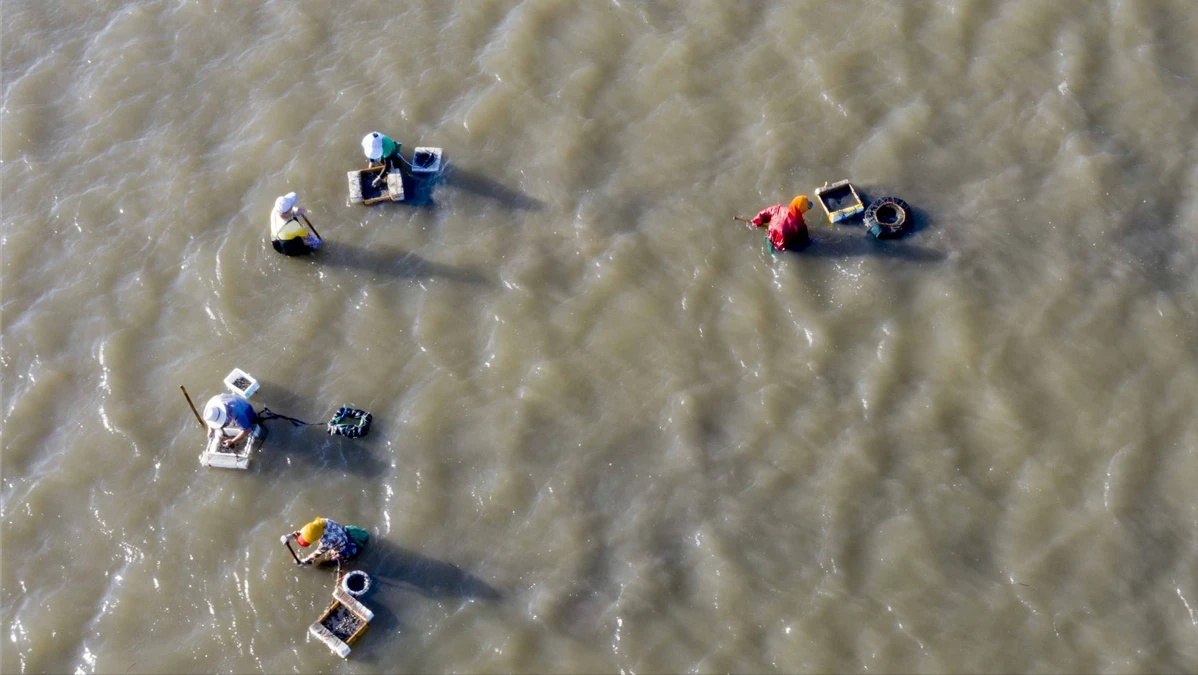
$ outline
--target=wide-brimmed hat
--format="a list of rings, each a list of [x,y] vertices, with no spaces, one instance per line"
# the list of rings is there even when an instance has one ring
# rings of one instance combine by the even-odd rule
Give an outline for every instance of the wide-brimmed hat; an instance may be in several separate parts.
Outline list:
[[[278,198],[275,204],[275,210],[279,213],[286,213],[294,207],[297,201],[297,195],[295,192],[291,192]]]
[[[361,144],[366,157],[370,160],[381,160],[383,151],[383,144],[382,135],[378,132],[372,132],[364,137]]]
[[[222,428],[227,418],[227,414],[224,407],[219,401],[211,400],[206,405],[203,416],[206,424],[210,427],[216,429]]]

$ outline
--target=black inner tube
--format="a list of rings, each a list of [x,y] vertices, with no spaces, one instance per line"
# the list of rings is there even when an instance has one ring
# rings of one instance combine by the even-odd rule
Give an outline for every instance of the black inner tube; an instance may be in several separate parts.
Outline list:
[[[875,216],[877,222],[887,225],[891,225],[899,222],[899,216],[898,211],[894,205],[888,203],[880,206],[876,209]]]

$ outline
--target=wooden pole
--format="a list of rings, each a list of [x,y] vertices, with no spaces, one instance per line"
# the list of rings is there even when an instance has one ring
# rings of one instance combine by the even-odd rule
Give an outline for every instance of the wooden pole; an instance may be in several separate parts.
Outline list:
[[[300,560],[290,545],[289,540],[287,535],[282,535],[281,540],[287,549],[291,554],[297,565],[302,564]]]
[[[180,388],[199,424],[204,428],[207,426],[204,422],[189,396],[184,386],[180,384]]]
[[[748,223],[752,224],[752,220],[744,217],[737,216],[734,216],[733,219],[737,221]]]
[[[304,214],[300,214],[306,224],[313,232],[317,237],[323,241],[323,238],[316,229],[310,222]]]

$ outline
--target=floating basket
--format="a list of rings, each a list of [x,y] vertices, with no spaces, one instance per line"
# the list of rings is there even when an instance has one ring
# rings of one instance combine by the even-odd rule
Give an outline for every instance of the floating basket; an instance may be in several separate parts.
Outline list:
[[[910,207],[902,200],[896,197],[883,197],[873,202],[865,212],[864,219],[869,233],[879,239],[897,238],[907,232],[910,227]]]
[[[327,425],[328,433],[332,435],[338,435],[350,438],[360,438],[365,436],[369,431],[372,420],[371,414],[365,411],[342,406],[334,415]]]

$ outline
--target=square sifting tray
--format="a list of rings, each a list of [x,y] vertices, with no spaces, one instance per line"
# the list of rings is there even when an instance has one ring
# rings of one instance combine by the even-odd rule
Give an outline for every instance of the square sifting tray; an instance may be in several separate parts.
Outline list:
[[[251,429],[250,435],[233,448],[223,448],[220,444],[223,439],[236,434],[225,431],[226,435],[218,434],[210,438],[200,458],[201,465],[210,468],[240,469],[245,470],[249,468],[252,453],[260,448],[266,436],[265,428],[256,423]]]
[[[865,207],[854,186],[847,179],[829,185],[825,183],[823,187],[815,189],[815,195],[830,223],[834,223],[844,221],[862,213]]]
[[[359,203],[365,205],[370,205],[385,201],[403,201],[405,197],[401,171],[393,170],[387,173],[386,177],[376,186],[373,182],[385,168],[381,165],[373,168],[351,171],[347,172],[347,176],[349,195],[348,200],[350,204]]]
[[[339,585],[333,593],[333,601],[319,618],[309,628],[309,633],[322,642],[342,658],[347,658],[351,650],[350,646],[361,636],[374,616],[372,611],[341,589]]]

